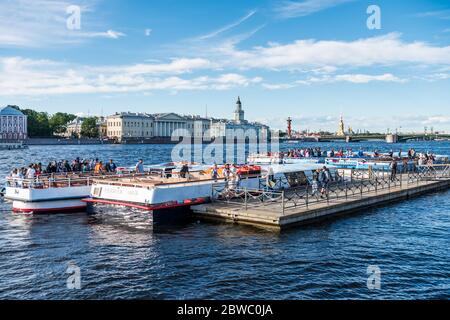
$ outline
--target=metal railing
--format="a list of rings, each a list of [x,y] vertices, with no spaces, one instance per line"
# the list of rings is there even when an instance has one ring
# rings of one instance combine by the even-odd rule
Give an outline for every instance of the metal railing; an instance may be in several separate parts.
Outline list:
[[[338,176],[340,178],[328,183],[324,184],[308,181],[305,185],[289,188],[269,190],[264,182],[260,182],[265,188],[257,189],[235,188],[225,184],[213,186],[212,202],[224,202],[229,205],[242,207],[246,209],[253,208],[258,208],[270,206],[270,209],[280,211],[284,214],[286,210],[298,208],[308,208],[312,205],[323,203],[329,204],[333,200],[356,198],[362,198],[367,194],[391,189],[408,187],[413,184],[418,185],[432,181],[450,180],[450,164],[442,165],[420,166],[416,167],[414,171],[397,173],[362,170],[352,170],[347,175],[343,173]],[[280,187],[282,181],[274,185]]]
[[[37,189],[60,188],[83,186],[91,186],[94,180],[103,179],[107,179],[115,177],[124,177],[136,175],[130,172],[129,172],[122,172],[121,174],[111,173],[95,174],[97,173],[71,173],[50,175],[48,174],[39,175],[33,178],[24,178],[6,177],[6,187],[20,188],[25,189]]]

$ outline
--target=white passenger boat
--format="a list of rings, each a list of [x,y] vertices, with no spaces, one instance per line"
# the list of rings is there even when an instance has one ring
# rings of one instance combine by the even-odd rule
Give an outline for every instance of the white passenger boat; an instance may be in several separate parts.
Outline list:
[[[12,202],[12,208],[14,212],[34,213],[75,212],[84,211],[86,208],[86,203],[81,200],[89,195],[93,178],[100,179],[113,175],[96,175],[93,173],[71,173],[67,174],[41,175],[31,179],[6,177],[6,184],[4,194],[4,198]]]
[[[219,167],[219,176],[216,180],[211,177],[211,166],[199,166],[195,169],[191,168],[187,174],[183,177],[179,167],[171,169],[169,175],[165,167],[161,167],[159,173],[154,171],[150,174],[145,176],[127,177],[116,177],[108,179],[94,179],[91,188],[90,198],[84,199],[86,203],[101,205],[110,205],[130,207],[150,211],[167,208],[173,208],[202,203],[209,201],[212,191],[212,185],[229,185],[233,183],[237,186],[246,188],[257,189],[259,186],[259,180],[261,172],[261,168],[256,166],[241,166],[236,169],[239,174],[239,179],[233,181],[232,177],[227,181],[222,174],[223,167]]]
[[[251,154],[247,159],[247,163],[251,165],[256,165],[279,164],[292,164],[313,163],[319,163],[321,159],[317,158],[296,158],[283,156],[285,155],[281,153],[276,153],[274,154]]]
[[[98,180],[94,179],[91,189],[90,198],[82,200],[94,206],[117,206],[130,207],[150,211],[162,209],[169,209],[203,203],[210,201],[215,189],[234,188],[254,190],[259,190],[263,188],[282,189],[296,187],[312,181],[314,171],[322,169],[323,165],[308,163],[298,164],[281,164],[257,166],[238,166],[237,171],[239,179],[230,178],[226,180],[219,168],[219,179],[211,179],[210,170],[190,171],[186,177],[180,177],[178,170],[173,170],[170,176],[158,174],[153,174],[142,177],[114,178]],[[331,166],[330,171],[333,178],[337,178],[337,169]]]
[[[327,158],[324,162],[328,165],[332,165],[341,168],[345,169],[368,170],[370,167],[372,170],[387,171],[390,169],[392,160],[378,159],[380,160],[372,159],[366,159],[344,158]],[[397,160],[398,169],[400,170],[403,168],[404,164],[403,160]],[[407,159],[406,165],[411,168],[414,164],[414,160]]]
[[[289,164],[287,165],[283,164],[266,166],[262,166],[263,177],[262,184],[265,188],[269,188],[273,190],[280,190],[292,188],[313,183],[314,172],[324,169],[324,164],[304,163],[299,163],[295,164]],[[341,178],[339,174],[337,166],[327,165],[325,167],[329,170],[332,180],[337,181]]]

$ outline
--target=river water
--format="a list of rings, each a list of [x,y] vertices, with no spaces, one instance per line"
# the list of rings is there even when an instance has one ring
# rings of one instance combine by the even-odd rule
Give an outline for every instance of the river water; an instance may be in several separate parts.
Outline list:
[[[370,210],[278,233],[271,232],[250,227],[194,221],[154,228],[148,215],[128,210],[120,210],[91,215],[85,213],[35,216],[11,213],[9,203],[0,203],[0,299],[390,299],[450,299],[450,192],[440,192],[388,206]],[[54,159],[93,158],[107,159],[112,158],[121,165],[134,165],[137,158],[144,158],[148,164],[169,161],[172,145],[104,145],[100,146],[33,146],[26,150],[16,151],[1,151],[0,156],[0,180],[13,168],[37,161],[44,163]],[[415,142],[394,145],[396,150],[412,147],[419,151],[431,150],[439,154],[450,154],[450,142]],[[319,144],[323,149],[340,147],[358,149],[387,151],[393,146],[378,142],[345,144]],[[81,289],[69,290],[66,284],[68,276],[66,272],[69,264],[75,264],[80,269]],[[367,282],[369,265],[381,270],[380,289],[368,289]],[[281,145],[283,149],[317,145],[305,143],[297,145]]]

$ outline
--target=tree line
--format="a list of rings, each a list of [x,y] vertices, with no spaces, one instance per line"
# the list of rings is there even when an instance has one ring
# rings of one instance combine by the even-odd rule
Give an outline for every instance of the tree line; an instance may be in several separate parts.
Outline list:
[[[32,138],[35,137],[52,137],[63,134],[67,131],[67,127],[70,122],[78,117],[74,114],[59,112],[51,115],[46,112],[41,112],[31,109],[22,109],[17,106],[10,106],[20,111],[27,116],[27,124],[28,136]],[[97,117],[86,117],[81,126],[81,137],[86,138],[96,138],[100,136],[97,124]],[[75,136],[72,138],[80,138]]]

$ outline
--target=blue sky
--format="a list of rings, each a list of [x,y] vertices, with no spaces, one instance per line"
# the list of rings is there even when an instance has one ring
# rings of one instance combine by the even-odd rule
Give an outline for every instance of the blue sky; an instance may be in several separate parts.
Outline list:
[[[377,1],[351,0],[299,0],[285,1],[257,0],[235,1],[203,0],[126,1],[118,0],[1,0],[0,5],[0,105],[13,104],[50,112],[65,111],[79,114],[106,115],[119,111],[168,112],[204,115],[208,108],[208,116],[231,117],[237,95],[241,96],[248,119],[264,122],[275,128],[284,128],[287,116],[293,117],[295,129],[335,130],[340,113],[354,129],[383,131],[387,129],[420,130],[425,126],[450,132],[450,1],[415,0]],[[381,30],[368,30],[366,23],[369,16],[366,11],[369,5],[378,5],[381,10]],[[73,4],[81,8],[81,29],[68,30],[66,9]]]

